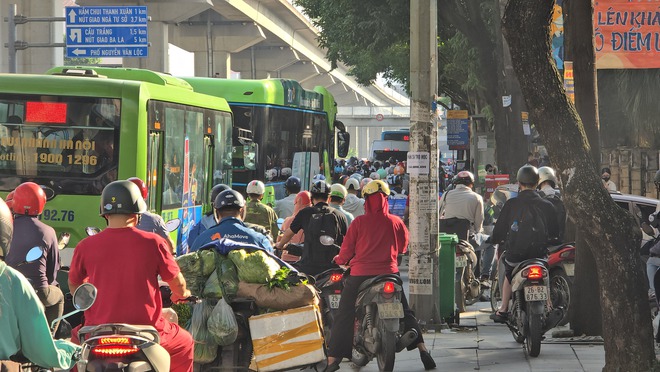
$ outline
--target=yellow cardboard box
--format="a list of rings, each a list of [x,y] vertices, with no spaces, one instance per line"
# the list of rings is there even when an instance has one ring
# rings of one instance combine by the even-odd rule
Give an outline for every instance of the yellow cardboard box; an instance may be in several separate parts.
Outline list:
[[[324,342],[321,331],[321,317],[318,307],[311,305],[303,307],[255,316],[248,318],[254,351],[255,360],[259,371],[273,371],[316,363],[326,359],[323,347]]]

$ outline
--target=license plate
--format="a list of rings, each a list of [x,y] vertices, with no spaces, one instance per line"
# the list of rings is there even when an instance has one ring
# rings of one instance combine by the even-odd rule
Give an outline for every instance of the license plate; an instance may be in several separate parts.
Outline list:
[[[398,319],[404,317],[403,306],[399,301],[395,303],[378,303],[378,314],[381,319]]]
[[[575,264],[573,263],[564,263],[563,266],[566,275],[570,276],[574,276]]]
[[[458,268],[466,267],[467,265],[467,256],[463,255],[459,256],[456,256],[455,261],[455,267]]]
[[[548,290],[546,286],[528,286],[524,288],[525,296],[525,300],[529,302],[534,301],[547,301],[548,297]]]
[[[339,306],[341,295],[339,294],[332,294],[328,296],[329,308],[332,309],[337,309]]]

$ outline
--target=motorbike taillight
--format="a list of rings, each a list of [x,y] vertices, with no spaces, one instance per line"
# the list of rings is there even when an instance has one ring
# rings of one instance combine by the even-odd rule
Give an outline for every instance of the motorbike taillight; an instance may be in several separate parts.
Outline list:
[[[343,277],[343,274],[341,273],[332,273],[330,276],[330,281],[334,283],[341,281]]]
[[[103,337],[99,339],[97,344],[91,348],[91,352],[98,357],[121,357],[133,354],[139,351],[138,347],[132,344],[130,339],[126,337]]]
[[[544,268],[541,266],[531,266],[526,269],[526,276],[524,272],[524,274],[528,279],[533,280],[538,280],[543,278],[544,274]]]
[[[395,286],[393,282],[385,282],[383,288],[383,293],[387,294],[391,294],[395,292]]]

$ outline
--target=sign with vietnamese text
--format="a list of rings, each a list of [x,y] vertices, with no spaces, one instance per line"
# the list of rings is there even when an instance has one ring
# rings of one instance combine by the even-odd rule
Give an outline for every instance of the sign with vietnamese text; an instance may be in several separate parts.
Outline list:
[[[407,172],[412,175],[428,175],[430,172],[430,153],[426,152],[407,152],[407,160],[406,164]]]
[[[565,69],[564,70],[564,86],[566,94],[573,103],[575,102],[575,92],[574,83],[573,66],[573,62],[569,61],[565,61],[564,64]]]
[[[660,7],[657,1],[633,2],[629,0],[597,0],[594,4],[594,29],[596,56],[596,65],[598,69],[605,69],[660,68]]]
[[[465,150],[469,149],[469,127],[468,110],[449,110],[447,113],[447,143],[450,150]]]
[[[529,122],[529,116],[528,112],[521,112],[521,116],[523,129],[524,135],[531,135],[531,130]]]
[[[147,6],[90,6],[88,7],[65,7],[66,29],[66,56],[72,58],[131,57],[148,57]]]

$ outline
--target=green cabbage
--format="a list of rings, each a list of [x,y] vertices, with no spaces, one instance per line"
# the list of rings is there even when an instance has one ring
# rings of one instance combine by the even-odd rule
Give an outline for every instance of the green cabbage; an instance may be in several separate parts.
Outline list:
[[[228,256],[236,266],[238,270],[238,277],[240,281],[250,283],[265,284],[272,279],[275,274],[280,267],[279,263],[269,256],[264,252],[260,250],[248,254],[245,250],[235,250],[230,252]]]

